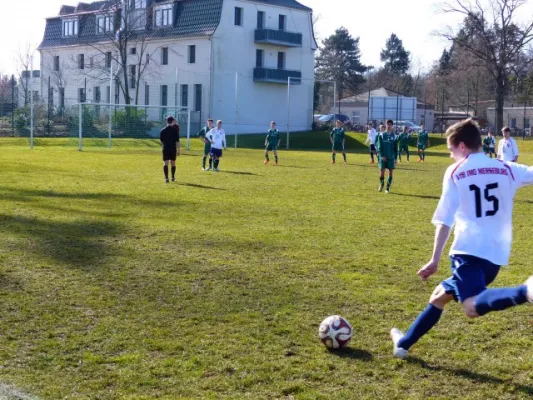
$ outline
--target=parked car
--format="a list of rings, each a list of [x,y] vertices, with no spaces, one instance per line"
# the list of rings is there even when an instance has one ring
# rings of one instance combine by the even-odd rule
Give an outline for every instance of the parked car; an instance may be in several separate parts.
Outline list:
[[[317,128],[322,129],[326,129],[326,130],[330,129],[334,127],[334,120],[339,120],[346,124],[350,122],[350,121],[349,117],[343,114],[327,114],[322,116],[316,120],[316,124]],[[346,126],[347,130],[350,130],[349,126]]]
[[[418,132],[421,130],[421,126],[417,125],[414,123],[410,121],[398,121],[396,127],[401,131],[403,131],[403,129],[406,125],[408,128],[408,132],[411,133]]]

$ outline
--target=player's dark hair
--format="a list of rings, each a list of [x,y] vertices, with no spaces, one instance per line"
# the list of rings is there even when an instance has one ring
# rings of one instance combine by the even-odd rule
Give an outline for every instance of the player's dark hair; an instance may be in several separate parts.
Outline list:
[[[506,133],[511,131],[509,127],[507,126],[506,126],[502,128],[502,132]]]
[[[386,121],[386,124],[394,124],[394,122],[390,119]]]
[[[171,124],[174,120],[175,122],[175,118],[172,116],[168,116],[166,120],[168,124]]]
[[[214,120],[210,118],[206,121],[209,122],[213,123],[214,121]]]
[[[455,124],[448,128],[446,135],[450,144],[455,147],[458,147],[461,142],[469,149],[475,151],[479,149],[482,145],[482,141],[479,126],[475,121],[470,118]]]

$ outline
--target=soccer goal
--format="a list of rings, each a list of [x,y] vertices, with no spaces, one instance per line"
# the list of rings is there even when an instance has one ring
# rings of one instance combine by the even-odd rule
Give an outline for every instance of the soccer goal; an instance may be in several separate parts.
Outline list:
[[[115,104],[89,103],[79,103],[74,106],[77,115],[75,117],[78,130],[78,147],[80,151],[88,140],[98,142],[100,146],[106,143],[110,148],[115,141],[125,139],[159,139],[159,133],[166,124],[166,118],[171,115],[176,119],[180,127],[180,137],[186,138],[186,147],[189,151],[191,134],[201,121],[194,121],[195,116],[188,107]]]

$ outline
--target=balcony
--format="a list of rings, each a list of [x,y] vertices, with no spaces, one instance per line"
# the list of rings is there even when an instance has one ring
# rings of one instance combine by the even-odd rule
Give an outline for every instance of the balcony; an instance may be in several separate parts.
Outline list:
[[[281,69],[258,68],[254,68],[254,81],[257,82],[278,83],[283,84],[288,84],[288,78],[291,77],[291,84],[301,84],[301,71],[296,71]]]
[[[300,33],[289,32],[281,30],[265,29],[255,29],[255,43],[271,44],[273,45],[289,47],[302,47],[302,34]]]

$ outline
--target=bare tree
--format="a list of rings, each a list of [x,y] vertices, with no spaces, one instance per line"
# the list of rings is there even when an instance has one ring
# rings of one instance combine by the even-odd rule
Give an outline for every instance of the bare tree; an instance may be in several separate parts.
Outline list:
[[[33,80],[32,72],[30,72],[32,61],[32,45],[27,44],[23,47],[19,47],[18,53],[16,57],[17,71],[16,75],[18,79],[22,93],[24,105],[28,105],[30,102],[30,92],[32,85],[32,78]]]
[[[449,40],[456,46],[469,52],[475,60],[479,61],[479,65],[487,69],[491,75],[496,89],[496,126],[499,131],[503,125],[503,111],[505,96],[509,86],[509,79],[513,74],[520,73],[521,69],[526,67],[533,61],[533,57],[522,60],[523,52],[533,39],[533,21],[525,24],[519,24],[516,20],[516,12],[528,0],[488,0],[488,7],[484,7],[479,0],[475,0],[474,4],[467,0],[457,0],[444,6],[444,11],[463,15],[465,19],[461,30],[457,32],[449,28],[439,34]]]

